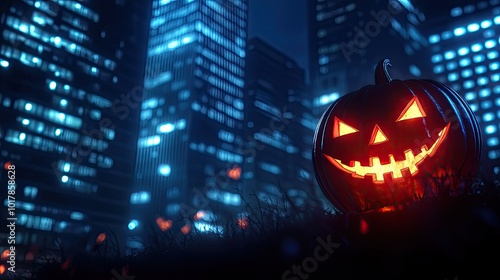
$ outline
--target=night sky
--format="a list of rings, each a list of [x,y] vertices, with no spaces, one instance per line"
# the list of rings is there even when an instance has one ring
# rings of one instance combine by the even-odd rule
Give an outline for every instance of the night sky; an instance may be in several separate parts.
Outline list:
[[[249,0],[249,38],[257,36],[264,40],[287,55],[292,58],[307,72],[308,55],[307,54],[308,45],[307,10],[307,0]]]

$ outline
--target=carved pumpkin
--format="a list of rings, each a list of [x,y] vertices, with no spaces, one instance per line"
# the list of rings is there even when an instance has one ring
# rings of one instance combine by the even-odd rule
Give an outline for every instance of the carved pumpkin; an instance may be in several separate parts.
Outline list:
[[[392,80],[388,72],[389,60],[385,59],[378,64],[375,70],[375,85],[369,85],[343,96],[330,105],[321,118],[316,129],[313,142],[313,160],[316,177],[324,194],[340,212],[361,212],[395,206],[403,206],[418,197],[436,195],[441,190],[432,184],[432,178],[447,176],[458,178],[466,178],[475,174],[481,154],[481,140],[480,129],[473,113],[466,103],[456,92],[446,85],[432,80]],[[459,179],[449,183],[449,191],[455,191],[463,186]]]

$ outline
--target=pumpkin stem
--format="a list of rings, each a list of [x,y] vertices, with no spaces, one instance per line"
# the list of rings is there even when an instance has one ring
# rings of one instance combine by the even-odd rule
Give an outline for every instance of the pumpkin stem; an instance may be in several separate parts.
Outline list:
[[[382,59],[377,65],[375,71],[375,84],[382,84],[391,82],[392,80],[388,72],[388,66],[392,67],[392,66],[389,59]]]

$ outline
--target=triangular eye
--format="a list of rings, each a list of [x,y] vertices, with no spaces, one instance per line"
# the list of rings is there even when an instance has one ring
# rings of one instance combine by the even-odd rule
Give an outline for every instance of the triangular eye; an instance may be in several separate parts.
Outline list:
[[[333,138],[339,137],[345,135],[353,133],[358,132],[358,130],[348,125],[347,124],[336,117],[335,116],[334,123],[333,134]]]
[[[397,118],[396,122],[409,119],[420,118],[425,117],[426,115],[420,103],[416,97],[414,97],[407,105],[398,118]]]

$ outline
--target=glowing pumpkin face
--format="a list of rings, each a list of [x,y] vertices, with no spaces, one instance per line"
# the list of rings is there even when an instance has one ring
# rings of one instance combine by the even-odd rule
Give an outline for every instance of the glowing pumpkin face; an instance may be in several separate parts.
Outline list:
[[[424,182],[416,183],[414,179],[424,179],[435,174],[442,169],[464,177],[475,172],[479,159],[481,145],[479,129],[473,113],[460,96],[446,85],[430,80],[392,80],[387,72],[388,60],[379,62],[376,71],[376,84],[364,87],[339,99],[330,106],[319,122],[314,139],[313,160],[317,179],[324,193],[339,210],[360,212],[402,203],[411,199],[417,195],[430,194]]]

